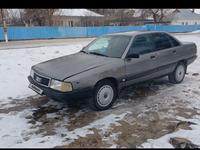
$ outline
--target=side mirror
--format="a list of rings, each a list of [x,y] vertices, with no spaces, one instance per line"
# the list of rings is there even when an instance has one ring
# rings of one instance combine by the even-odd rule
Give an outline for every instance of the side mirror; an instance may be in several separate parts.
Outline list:
[[[130,54],[125,58],[139,58],[139,54],[134,53],[136,54],[132,53],[134,54]]]

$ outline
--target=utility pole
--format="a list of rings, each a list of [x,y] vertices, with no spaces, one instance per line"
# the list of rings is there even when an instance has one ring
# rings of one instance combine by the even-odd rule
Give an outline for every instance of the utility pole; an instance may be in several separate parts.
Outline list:
[[[7,24],[6,23],[4,13],[2,8],[1,10],[1,14],[3,23],[4,37],[6,42],[8,42],[8,38],[7,29]]]

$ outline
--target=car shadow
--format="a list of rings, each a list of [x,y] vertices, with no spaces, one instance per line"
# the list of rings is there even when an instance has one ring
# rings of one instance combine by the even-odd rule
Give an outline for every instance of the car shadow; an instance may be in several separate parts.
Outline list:
[[[158,94],[160,90],[173,86],[174,85],[170,83],[167,78],[159,78],[161,79],[157,79],[146,82],[141,83],[133,85],[127,87],[122,89],[116,102],[117,103],[129,101],[133,101],[150,96],[152,96]],[[36,111],[35,116],[37,118],[39,117],[41,113],[45,114],[46,113],[53,113],[61,110],[66,109],[67,112],[75,113],[81,110],[89,112],[89,111],[94,112],[94,110],[90,109],[89,105],[88,104],[88,98],[84,98],[82,99],[75,99],[72,104],[72,102],[68,103],[67,101],[62,101],[50,100],[52,103],[49,105],[39,106],[39,109],[35,110]],[[56,105],[58,106],[59,104],[59,107],[55,107]],[[54,105],[51,104],[54,103]]]
[[[45,102],[41,105],[38,105],[41,103],[36,103],[38,104],[34,106],[34,109],[32,115],[28,117],[30,125],[31,123],[33,127],[34,128],[38,128],[36,132],[36,133],[44,135],[44,136],[49,135],[53,135],[55,134],[54,129],[59,127],[60,124],[64,125],[64,128],[68,130],[68,131],[72,131],[78,128],[81,128],[88,125],[96,120],[100,119],[100,118],[104,117],[114,111],[114,112],[118,112],[118,109],[123,108],[123,106],[117,107],[115,106],[120,104],[121,103],[125,103],[129,104],[131,100],[132,103],[133,102],[138,101],[139,103],[141,99],[146,100],[145,96],[146,97],[158,94],[161,89],[173,86],[167,79],[163,78],[161,79],[153,80],[151,81],[142,83],[124,88],[121,92],[118,99],[111,109],[110,109],[103,111],[97,111],[91,110],[87,102],[87,99],[79,99],[75,100],[73,105],[69,105],[68,103],[56,101],[51,99],[46,98]]]
[[[129,101],[134,101],[139,100],[146,97],[151,96],[158,94],[161,89],[173,86],[173,84],[169,83],[168,79],[164,78],[159,78],[161,79],[157,79],[150,81],[141,83],[127,87],[121,90],[118,100],[115,102],[118,103]],[[49,104],[47,104],[48,102],[46,104],[39,106],[38,105],[38,109],[34,110],[33,116],[33,120],[37,121],[38,120],[44,115],[46,114],[57,113],[60,111],[65,111],[65,115],[72,116],[80,111],[85,112],[96,112],[92,110],[91,110],[87,102],[88,98],[83,98],[85,99],[75,99],[73,105],[71,102],[69,103],[62,101],[63,102],[52,100],[50,100]]]
[[[157,79],[156,79],[144,82],[143,82],[133,85],[127,87],[122,89],[119,95],[119,99],[122,100],[135,100],[139,98],[142,98],[150,96],[156,95],[160,92],[159,91],[169,87],[173,86],[173,84],[169,82],[169,80],[165,77]]]

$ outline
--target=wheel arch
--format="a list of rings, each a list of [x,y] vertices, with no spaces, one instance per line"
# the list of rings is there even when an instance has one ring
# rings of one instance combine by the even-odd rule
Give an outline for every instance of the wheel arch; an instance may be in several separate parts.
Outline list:
[[[177,64],[178,66],[179,63],[183,63],[184,64],[186,68],[186,73],[187,71],[187,60],[183,59],[184,60],[180,60]]]
[[[184,60],[180,60],[179,63],[184,63],[184,64],[187,68],[187,60],[183,59]]]
[[[98,85],[97,84],[103,81],[107,80],[111,82],[115,85],[117,91],[117,95],[118,95],[119,85],[118,80],[116,78],[112,77],[105,77],[107,78],[103,78],[99,80],[95,83],[94,88]]]

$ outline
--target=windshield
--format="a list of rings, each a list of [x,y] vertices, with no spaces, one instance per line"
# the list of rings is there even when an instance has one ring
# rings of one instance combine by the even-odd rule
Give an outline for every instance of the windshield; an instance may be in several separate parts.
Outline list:
[[[98,55],[110,57],[120,58],[124,52],[131,38],[131,36],[119,35],[115,35],[113,36],[104,36],[97,39],[86,47],[86,48],[83,49],[84,52],[96,55]]]

